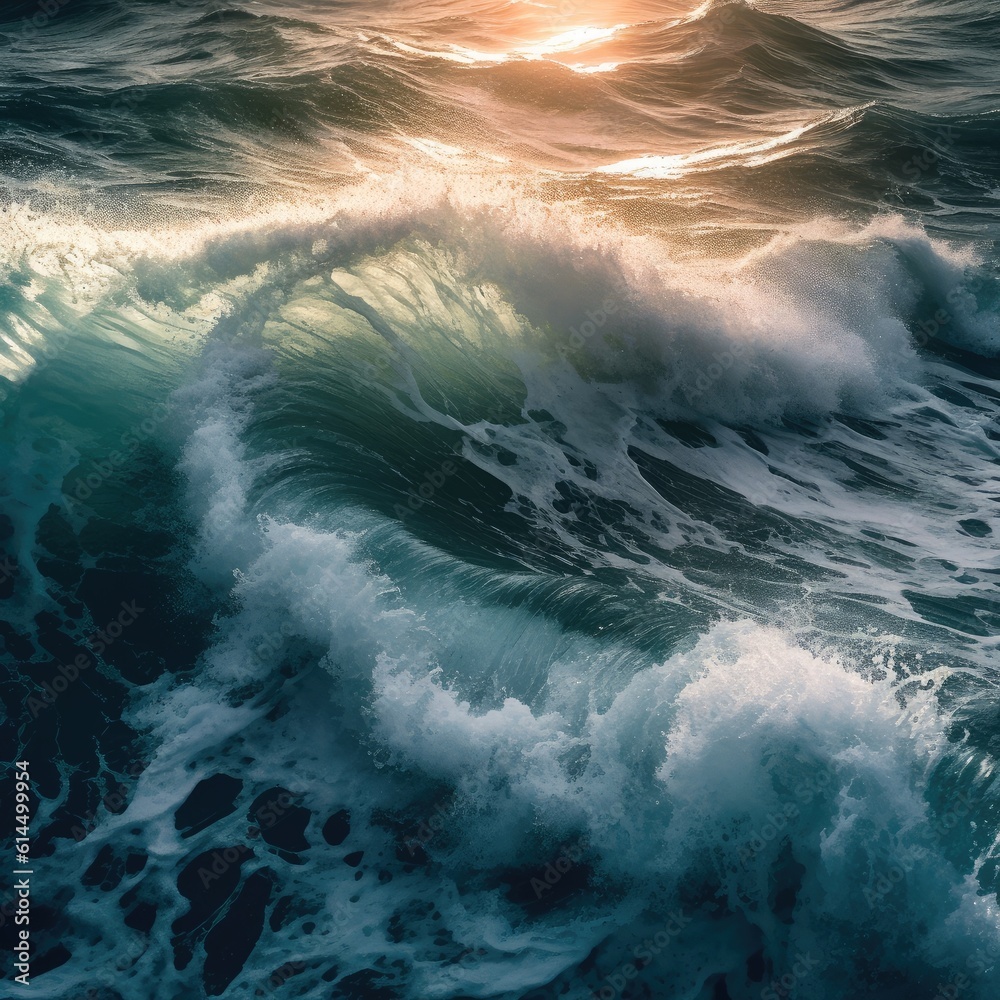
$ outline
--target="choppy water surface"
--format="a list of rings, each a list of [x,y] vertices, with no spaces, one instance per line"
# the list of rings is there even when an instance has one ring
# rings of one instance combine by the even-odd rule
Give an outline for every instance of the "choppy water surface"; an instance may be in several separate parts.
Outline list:
[[[0,30],[0,348],[3,697],[11,759],[29,758],[35,783],[32,995],[56,998],[322,997],[379,1000],[451,998],[994,998],[1000,981],[996,810],[1000,346],[996,249],[1000,223],[999,14],[983,1],[647,3],[71,1],[6,5]],[[3,972],[13,977],[13,923],[7,915]]]

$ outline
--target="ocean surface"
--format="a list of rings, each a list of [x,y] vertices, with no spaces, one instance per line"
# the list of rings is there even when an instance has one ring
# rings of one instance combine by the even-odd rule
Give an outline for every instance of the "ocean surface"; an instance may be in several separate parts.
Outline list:
[[[0,610],[4,760],[30,770],[30,945],[17,955],[14,768],[3,785],[0,997],[61,1000],[197,1000],[201,997],[356,1000],[956,1000],[992,1000],[1000,994],[1000,559],[1000,12],[986,0],[429,0],[7,0],[0,15]]]

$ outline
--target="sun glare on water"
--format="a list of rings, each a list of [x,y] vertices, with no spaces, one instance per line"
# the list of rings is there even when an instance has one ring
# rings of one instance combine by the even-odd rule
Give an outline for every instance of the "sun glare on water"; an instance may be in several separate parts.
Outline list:
[[[581,27],[560,33],[547,41],[515,50],[516,54],[526,58],[543,58],[548,55],[574,51],[584,46],[609,39],[629,25],[619,24],[608,28],[593,27]]]
[[[568,62],[561,57],[574,54],[587,47],[608,41],[630,25],[618,24],[609,27],[583,26],[563,31],[545,40],[516,46],[504,51],[489,52],[456,44],[452,44],[440,50],[429,50],[421,46],[396,39],[386,38],[396,50],[410,54],[435,57],[470,66],[488,64],[498,64],[520,60],[529,61],[547,60],[558,63],[575,72],[584,73],[611,72],[619,67],[619,62],[606,60],[598,63]]]

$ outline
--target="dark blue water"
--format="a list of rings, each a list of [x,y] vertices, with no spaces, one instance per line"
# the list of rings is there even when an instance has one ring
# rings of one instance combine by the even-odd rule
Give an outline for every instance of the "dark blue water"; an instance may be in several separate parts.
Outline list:
[[[280,997],[409,1000],[994,998],[1000,978],[997,797],[1000,449],[1000,93],[1000,16],[982,0],[846,3],[434,2],[58,0],[5,5],[0,31],[0,584],[5,760],[31,762],[30,986],[17,982],[13,767],[4,786],[0,996],[102,1000]]]

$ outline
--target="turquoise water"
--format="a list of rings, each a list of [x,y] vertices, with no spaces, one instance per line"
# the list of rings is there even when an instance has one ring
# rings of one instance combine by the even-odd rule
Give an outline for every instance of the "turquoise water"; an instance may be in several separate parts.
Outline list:
[[[996,754],[1000,349],[997,297],[999,16],[979,0],[848,3],[434,3],[71,2],[7,6],[1,31],[0,546],[5,729],[11,760],[31,759],[33,995],[57,998],[323,997],[392,1000],[447,998],[992,998],[998,978]],[[4,976],[14,977],[13,924],[4,910]]]

